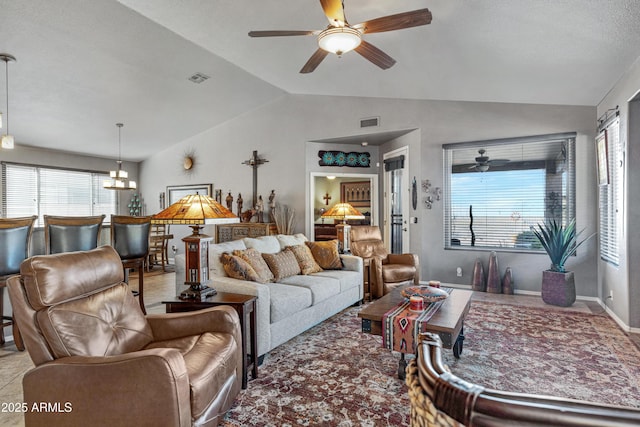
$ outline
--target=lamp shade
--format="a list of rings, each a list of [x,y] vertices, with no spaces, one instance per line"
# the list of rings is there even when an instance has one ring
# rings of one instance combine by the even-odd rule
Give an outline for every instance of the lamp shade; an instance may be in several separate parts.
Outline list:
[[[344,220],[357,219],[364,219],[365,216],[348,203],[337,203],[321,216],[324,218],[328,218]]]
[[[234,223],[239,222],[239,218],[225,207],[209,196],[197,194],[191,195],[187,195],[157,214],[153,216],[152,222],[156,223],[173,224],[200,225],[207,224]]]

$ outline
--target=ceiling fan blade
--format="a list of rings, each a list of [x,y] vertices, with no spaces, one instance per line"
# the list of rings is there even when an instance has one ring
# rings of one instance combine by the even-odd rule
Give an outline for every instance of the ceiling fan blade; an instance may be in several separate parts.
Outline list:
[[[327,18],[332,26],[341,27],[345,26],[346,20],[342,0],[320,0],[321,5]]]
[[[319,48],[310,58],[300,71],[300,73],[309,73],[313,72],[322,61],[327,56],[328,52],[324,50]]]
[[[487,162],[492,166],[503,166],[510,162],[510,160],[508,159],[492,159]]]
[[[431,23],[432,15],[430,11],[426,8],[424,9],[416,10],[378,18],[355,25],[354,28],[361,28],[364,33],[376,33],[396,30],[424,25]]]
[[[268,37],[289,36],[293,36],[314,35],[319,34],[319,31],[303,30],[297,31],[299,30],[282,30],[284,31],[276,30],[269,30],[265,31],[251,31],[247,34],[251,37]]]
[[[383,69],[387,69],[393,66],[396,62],[395,60],[385,53],[376,47],[366,41],[362,40],[361,44],[354,50],[371,62]]]

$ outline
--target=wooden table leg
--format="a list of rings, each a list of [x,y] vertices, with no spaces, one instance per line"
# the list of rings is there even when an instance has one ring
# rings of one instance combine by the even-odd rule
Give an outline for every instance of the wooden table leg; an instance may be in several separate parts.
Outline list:
[[[250,312],[250,327],[251,349],[251,354],[250,356],[252,366],[253,364],[252,373],[252,378],[255,379],[258,377],[258,353],[257,338],[256,303],[254,299],[251,303]]]

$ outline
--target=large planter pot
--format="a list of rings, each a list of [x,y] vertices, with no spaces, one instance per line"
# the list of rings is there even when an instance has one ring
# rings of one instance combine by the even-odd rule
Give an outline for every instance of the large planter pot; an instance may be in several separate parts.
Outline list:
[[[548,270],[543,271],[542,286],[542,290],[541,292],[543,301],[548,304],[564,307],[569,307],[575,302],[576,298],[575,281],[573,272],[556,272]]]

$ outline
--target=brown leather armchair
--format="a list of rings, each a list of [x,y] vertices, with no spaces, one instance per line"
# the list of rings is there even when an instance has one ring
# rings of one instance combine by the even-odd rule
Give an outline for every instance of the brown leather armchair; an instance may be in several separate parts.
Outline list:
[[[30,426],[82,426],[216,426],[240,390],[242,370],[242,339],[238,315],[234,309],[224,306],[191,312],[144,316],[123,278],[123,267],[118,253],[111,246],[102,246],[94,250],[32,257],[22,263],[19,275],[9,279],[8,288],[15,315],[19,323],[26,348],[35,366],[23,379],[24,401],[29,409],[43,405],[49,410],[25,412],[25,425]]]
[[[406,284],[419,285],[420,268],[418,255],[412,254],[389,254],[384,246],[380,229],[376,226],[353,226],[350,231],[351,247],[351,253],[364,259],[365,264],[370,263],[370,283],[372,298],[378,298],[390,292],[395,287]]]

